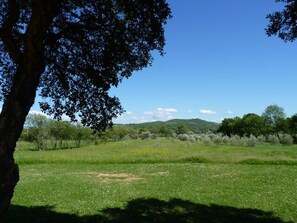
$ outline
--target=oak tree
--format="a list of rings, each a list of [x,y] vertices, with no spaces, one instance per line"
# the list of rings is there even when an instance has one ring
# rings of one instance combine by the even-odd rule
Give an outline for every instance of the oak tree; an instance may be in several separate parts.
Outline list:
[[[19,171],[13,157],[15,147],[22,130],[27,115],[34,102],[37,90],[44,99],[40,104],[42,111],[59,119],[64,114],[68,115],[74,122],[79,116],[82,124],[100,130],[110,125],[113,118],[122,113],[122,109],[118,98],[109,96],[108,91],[113,86],[117,86],[123,78],[128,78],[133,71],[142,69],[152,63],[152,51],[156,50],[163,54],[164,40],[164,26],[171,13],[166,0],[32,0],[0,0],[0,93],[3,104],[0,116],[0,217],[9,207],[15,186],[19,179]]]
[[[282,11],[278,11],[267,15],[267,19],[269,19],[269,24],[266,30],[267,35],[270,36],[275,35],[286,42],[289,41],[293,42],[292,41],[296,40],[297,36],[297,0],[276,0],[274,1],[284,3],[284,8]]]

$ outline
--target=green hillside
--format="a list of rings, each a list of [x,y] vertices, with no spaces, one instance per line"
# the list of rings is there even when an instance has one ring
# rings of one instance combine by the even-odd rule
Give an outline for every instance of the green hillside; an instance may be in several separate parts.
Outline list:
[[[195,133],[200,133],[210,131],[216,131],[220,125],[219,123],[204,121],[206,120],[196,119],[175,119],[163,122],[161,121],[152,122],[136,124],[126,124],[125,126],[139,130],[140,129],[146,129],[150,131],[153,131],[163,126],[167,127],[175,131],[176,131],[179,126],[184,126],[188,128],[191,131]]]

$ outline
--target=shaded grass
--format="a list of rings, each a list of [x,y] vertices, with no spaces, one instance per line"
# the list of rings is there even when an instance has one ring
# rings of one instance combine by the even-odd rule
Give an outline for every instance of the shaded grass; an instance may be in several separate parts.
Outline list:
[[[156,199],[142,199],[130,200],[124,208],[106,208],[101,211],[98,214],[89,216],[81,216],[74,214],[55,212],[52,207],[45,206],[35,207],[13,206],[10,215],[1,222],[6,223],[13,221],[15,223],[45,223],[49,222],[62,223],[76,223],[80,222],[91,223],[140,223],[144,222],[173,223],[254,223],[286,223],[283,220],[275,216],[270,212],[265,212],[260,210],[252,209],[237,208],[212,204],[213,205],[203,205],[180,199],[172,199],[167,201]]]

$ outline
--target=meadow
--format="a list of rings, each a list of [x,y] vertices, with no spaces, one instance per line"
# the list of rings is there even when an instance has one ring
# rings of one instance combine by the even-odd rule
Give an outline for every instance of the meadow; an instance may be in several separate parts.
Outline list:
[[[20,167],[21,178],[15,192],[10,213],[3,222],[25,223],[30,222],[55,222],[59,223],[88,222],[112,223],[145,222],[195,223],[260,222],[274,223],[297,222],[297,145],[288,146],[280,145],[261,144],[254,147],[249,147],[230,145],[207,145],[185,142],[174,139],[159,138],[147,140],[127,140],[96,145],[91,145],[76,149],[45,151],[31,151],[28,146],[21,145],[24,149],[16,151],[15,158]]]

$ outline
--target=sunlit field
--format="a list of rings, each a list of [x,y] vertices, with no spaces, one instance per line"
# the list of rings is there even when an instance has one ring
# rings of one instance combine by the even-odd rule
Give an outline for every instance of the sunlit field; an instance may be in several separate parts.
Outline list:
[[[16,161],[20,164],[21,179],[16,189],[11,212],[4,221],[9,222],[101,222],[105,223],[114,222],[216,222],[297,222],[297,146],[289,146],[262,144],[252,148],[226,145],[205,145],[163,138],[152,140],[127,140],[103,144],[76,149],[48,151],[39,151],[21,150],[16,152]]]

